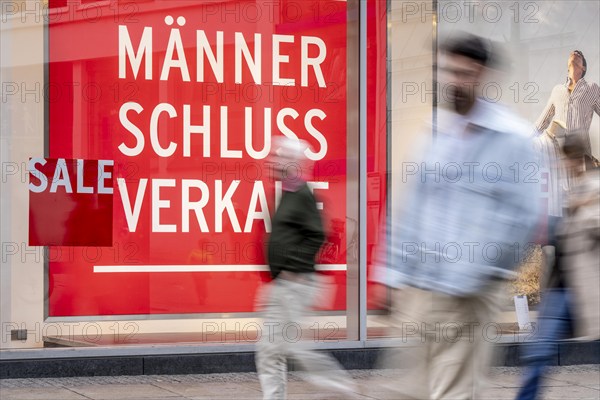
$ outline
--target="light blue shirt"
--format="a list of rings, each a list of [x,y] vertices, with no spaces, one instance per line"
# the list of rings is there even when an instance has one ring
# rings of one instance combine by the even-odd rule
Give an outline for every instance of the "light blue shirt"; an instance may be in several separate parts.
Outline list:
[[[404,177],[410,191],[401,204],[394,208],[388,227],[392,234],[387,260],[375,274],[374,279],[394,287],[409,286],[456,295],[471,295],[483,290],[490,281],[514,277],[514,269],[524,255],[540,216],[540,188],[537,159],[527,137],[527,128],[502,106],[478,100],[469,114],[464,116],[440,110],[437,137],[424,151],[421,164],[410,168],[411,174]]]

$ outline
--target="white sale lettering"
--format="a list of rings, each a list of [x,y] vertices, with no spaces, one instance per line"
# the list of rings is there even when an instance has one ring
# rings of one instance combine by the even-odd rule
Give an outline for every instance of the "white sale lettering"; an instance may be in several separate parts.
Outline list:
[[[246,33],[231,31],[207,31],[195,28],[183,17],[179,17],[175,28],[173,16],[166,16],[164,21],[169,33],[166,37],[159,35],[165,26],[136,28],[135,34],[126,24],[118,27],[118,80],[173,81],[199,92],[205,91],[205,84],[230,86],[249,84],[280,89],[313,87],[328,88],[322,68],[328,57],[326,42],[319,37],[305,35]],[[336,134],[323,130],[324,122],[328,117],[316,100],[307,107],[295,108],[295,101],[259,102],[240,105],[239,101],[205,104],[196,101],[170,102],[161,95],[159,103],[147,104],[140,100],[122,102],[118,115],[119,153],[135,161],[137,157],[155,156],[158,166],[170,158],[176,158],[179,164],[183,160],[265,160],[271,151],[272,136],[278,134],[310,141],[314,145],[304,153],[312,161],[324,160],[328,152],[328,136]],[[264,182],[258,176],[255,181],[190,179],[165,175],[142,177],[133,182],[122,177],[116,179],[129,232],[136,232],[142,211],[148,213],[152,232],[220,232],[251,233],[257,226],[269,232],[271,228],[269,204]],[[58,166],[50,190],[62,187],[69,191],[69,180],[65,169]],[[329,182],[311,182],[311,189],[329,190]],[[281,184],[276,181],[273,205],[277,205],[281,196]],[[32,191],[45,189],[49,182],[41,179],[39,183],[29,185]],[[77,179],[77,189],[87,193],[93,189]],[[173,209],[181,209],[179,221],[170,220]],[[239,197],[247,197],[241,207]],[[33,167],[42,161],[32,159]],[[108,189],[98,185],[98,192]],[[234,128],[230,122],[230,117],[236,123]],[[162,50],[164,57],[157,56]],[[236,196],[240,191],[246,194]]]

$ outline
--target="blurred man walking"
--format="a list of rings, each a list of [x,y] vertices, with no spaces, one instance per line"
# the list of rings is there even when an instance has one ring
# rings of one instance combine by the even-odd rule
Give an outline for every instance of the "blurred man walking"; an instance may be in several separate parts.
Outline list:
[[[305,153],[308,147],[306,142],[282,137],[274,140],[274,151],[270,157],[282,182],[283,194],[272,221],[272,229],[268,244],[268,261],[273,281],[265,287],[259,295],[257,306],[263,312],[264,324],[263,334],[257,346],[256,361],[257,371],[265,399],[286,399],[287,364],[288,358],[292,358],[302,369],[311,373],[306,378],[313,384],[352,395],[354,386],[353,382],[333,357],[310,349],[307,344],[292,339],[287,331],[290,327],[299,327],[310,311],[319,291],[319,287],[315,271],[315,257],[325,238],[321,217],[317,208],[315,199],[299,171],[306,171],[310,168]]]
[[[557,239],[556,260],[552,265],[547,286],[543,292],[539,314],[533,342],[528,344],[522,353],[522,362],[528,366],[524,375],[521,389],[517,395],[516,400],[534,400],[540,398],[540,390],[546,368],[550,365],[554,355],[557,341],[573,337],[586,340],[596,340],[600,337],[600,170],[586,152],[586,143],[579,135],[566,136],[563,147],[567,167],[572,177],[568,211],[557,227]]]
[[[389,262],[375,274],[375,280],[396,289],[394,297],[395,320],[402,331],[402,339],[415,345],[401,360],[409,369],[397,386],[401,399],[475,399],[490,360],[492,342],[497,336],[495,319],[504,282],[513,277],[522,252],[538,220],[539,186],[527,163],[536,162],[533,151],[524,139],[528,132],[505,107],[479,99],[476,93],[492,60],[489,43],[479,37],[466,36],[450,42],[446,47],[441,71],[447,78],[443,91],[449,110],[440,109],[433,143],[422,148],[421,173],[414,174],[405,200],[393,210],[390,220],[391,237]]]

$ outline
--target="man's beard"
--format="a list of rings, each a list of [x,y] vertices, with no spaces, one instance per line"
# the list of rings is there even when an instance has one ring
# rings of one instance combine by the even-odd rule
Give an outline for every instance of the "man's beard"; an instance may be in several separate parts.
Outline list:
[[[450,101],[453,105],[454,109],[458,114],[463,115],[467,114],[473,105],[474,103],[474,98],[473,94],[466,89],[458,87],[452,87],[450,93]]]

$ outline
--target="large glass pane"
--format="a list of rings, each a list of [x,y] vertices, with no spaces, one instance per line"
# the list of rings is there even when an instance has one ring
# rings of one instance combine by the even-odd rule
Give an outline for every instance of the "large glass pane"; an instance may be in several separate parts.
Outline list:
[[[391,217],[390,205],[402,201],[404,182],[402,175],[402,166],[411,161],[412,144],[432,118],[435,93],[433,82],[433,74],[435,27],[433,2],[388,1],[386,18],[381,18],[380,13],[374,13],[379,17],[371,19],[376,34],[370,36],[369,48],[374,54],[369,60],[371,67],[368,74],[377,85],[369,85],[368,98],[369,110],[368,117],[371,122],[368,126],[368,134],[370,141],[368,164],[370,179],[374,184],[368,187],[369,214],[368,241],[370,247],[369,272],[372,277],[373,267],[385,261],[386,238],[383,231],[386,219]],[[376,295],[371,281],[367,296],[369,303],[368,338],[376,338],[393,334],[389,329],[385,305],[374,303]],[[386,3],[375,2],[379,11]],[[414,10],[424,10],[423,14],[415,13]],[[385,35],[378,32],[385,28]],[[376,187],[380,182],[381,188]]]
[[[24,2],[3,10],[2,39],[2,163],[2,240],[2,323],[8,333],[21,329],[31,332],[26,339],[2,341],[2,348],[196,342],[253,342],[262,329],[254,312],[255,293],[270,278],[263,248],[282,189],[267,158],[273,137],[284,135],[308,140],[314,150],[307,155],[316,162],[309,184],[318,199],[328,237],[317,261],[317,269],[329,278],[328,291],[306,336],[333,340],[357,335],[346,333],[347,301],[358,297],[346,290],[348,265],[358,271],[358,211],[346,205],[357,198],[357,128],[349,123],[348,110],[358,113],[356,54],[348,52],[349,44],[358,47],[356,2],[322,0],[306,1],[258,1],[236,0],[220,2],[164,1],[52,1]]]
[[[476,2],[468,6],[450,1],[440,0],[438,5],[439,17],[438,29],[440,43],[460,31],[481,35],[494,43],[509,66],[504,72],[493,76],[477,90],[484,99],[505,104],[520,116],[532,134],[527,139],[539,150],[539,137],[556,120],[567,125],[566,135],[580,131],[590,144],[589,150],[596,159],[600,156],[600,120],[597,109],[593,110],[593,103],[598,104],[597,94],[593,95],[593,85],[600,83],[600,28],[598,21],[600,14],[600,3],[592,1],[574,1]],[[521,268],[519,279],[508,285],[503,305],[507,311],[503,322],[509,331],[515,328],[516,317],[513,295],[526,295],[530,306],[535,311],[540,300],[540,291],[547,272],[542,247],[546,244],[543,227],[542,234]],[[559,183],[556,168],[550,166],[541,154],[539,168],[542,194],[546,217],[561,217],[563,205],[561,198],[565,198],[565,182]],[[587,61],[587,71],[580,85],[582,90],[575,91],[564,104],[555,104],[556,90],[562,89],[567,81],[568,71],[567,64],[570,54],[578,49]],[[445,87],[439,87],[440,100],[444,101]],[[574,108],[566,103],[578,104]],[[529,317],[533,321],[534,313]]]
[[[531,136],[522,139],[533,141],[534,136],[543,132],[555,120],[564,120],[567,132],[582,132],[589,141],[591,154],[597,159],[600,154],[600,120],[598,116],[597,99],[589,97],[600,80],[600,41],[600,27],[597,22],[600,15],[600,3],[591,1],[488,1],[462,2],[440,0],[427,2],[388,1],[387,21],[388,43],[388,141],[387,154],[389,158],[388,202],[394,204],[402,201],[405,179],[411,164],[411,143],[418,137],[431,138],[436,134],[430,126],[436,122],[437,108],[446,102],[450,87],[437,80],[437,49],[458,32],[469,32],[489,39],[495,55],[504,61],[507,68],[490,75],[488,80],[473,90],[488,101],[502,103],[520,116],[523,124],[531,130]],[[505,335],[503,340],[517,339],[518,331],[514,295],[526,295],[530,306],[535,307],[540,299],[540,284],[547,272],[543,268],[542,239],[544,227],[540,227],[540,242],[523,250],[527,252],[518,280],[507,284],[502,303],[503,312],[498,321]],[[569,102],[587,103],[586,109],[576,113],[566,102],[557,109],[550,100],[557,88],[563,88],[567,78],[567,62],[571,53],[576,50],[583,54],[586,60],[585,84],[592,89],[578,99],[576,92],[569,98]],[[557,185],[552,170],[542,163],[537,166],[540,173],[542,195],[548,217],[560,216],[561,205],[557,203]],[[386,320],[373,310],[369,323],[371,338],[381,336]],[[368,101],[376,103],[377,93],[372,90]],[[377,127],[370,126],[369,134],[377,135]],[[579,125],[574,121],[584,114]],[[528,318],[534,320],[534,312]],[[370,72],[376,77],[375,69]],[[582,101],[585,96],[590,100]]]

